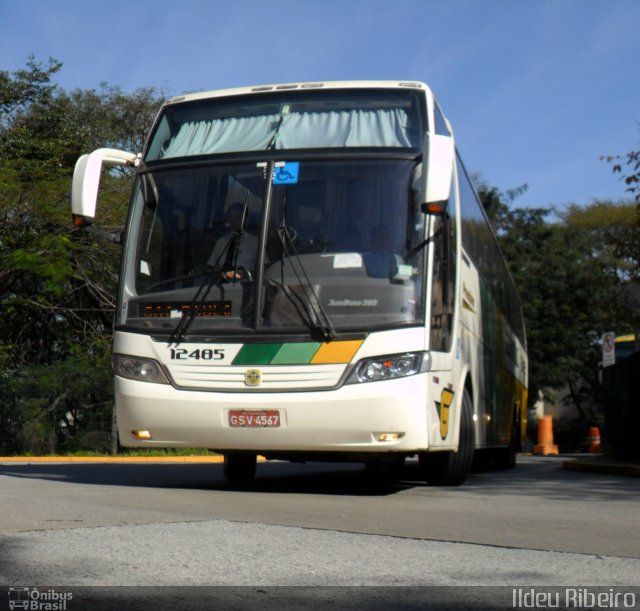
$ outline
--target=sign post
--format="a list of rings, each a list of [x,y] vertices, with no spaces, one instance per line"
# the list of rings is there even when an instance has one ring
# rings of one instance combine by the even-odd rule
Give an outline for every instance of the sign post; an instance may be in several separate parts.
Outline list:
[[[602,336],[602,364],[603,368],[610,366],[615,365],[615,332],[605,332]]]

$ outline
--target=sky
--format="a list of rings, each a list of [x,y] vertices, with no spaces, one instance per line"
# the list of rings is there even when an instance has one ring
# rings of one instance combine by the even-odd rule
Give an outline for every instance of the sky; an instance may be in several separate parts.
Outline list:
[[[424,81],[430,86],[453,127],[457,143],[468,170],[504,192],[528,184],[528,190],[514,201],[515,207],[556,207],[629,197],[621,178],[602,157],[640,149],[640,34],[640,0],[180,0],[149,0],[97,2],[85,0],[0,0],[0,70],[11,72],[25,67],[30,54],[45,65],[51,56],[64,65],[52,80],[65,90],[98,89],[103,82],[128,92],[151,86],[168,95],[231,87],[306,81],[379,79]]]

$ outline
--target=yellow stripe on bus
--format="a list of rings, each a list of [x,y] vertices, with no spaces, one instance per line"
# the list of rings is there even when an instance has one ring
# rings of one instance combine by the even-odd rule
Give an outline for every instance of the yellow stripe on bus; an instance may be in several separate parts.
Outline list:
[[[310,362],[312,364],[324,364],[349,363],[360,347],[364,340],[351,340],[345,341],[326,342],[322,344]]]

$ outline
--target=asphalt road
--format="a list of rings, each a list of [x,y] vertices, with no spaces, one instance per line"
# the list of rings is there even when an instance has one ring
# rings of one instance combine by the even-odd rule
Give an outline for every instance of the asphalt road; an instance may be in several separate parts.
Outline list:
[[[220,464],[0,464],[0,586],[243,586],[267,588],[260,606],[268,608],[269,586],[480,586],[640,586],[640,479],[565,471],[556,457],[523,457],[516,471],[475,473],[462,488],[430,488],[419,481],[416,466],[409,463],[400,482],[385,482],[370,476],[358,465],[259,463],[256,481],[243,489],[225,483]]]

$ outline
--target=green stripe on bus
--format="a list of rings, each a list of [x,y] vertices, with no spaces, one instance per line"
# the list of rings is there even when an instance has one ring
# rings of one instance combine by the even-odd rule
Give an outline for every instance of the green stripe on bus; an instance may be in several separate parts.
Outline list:
[[[300,343],[284,343],[271,362],[271,364],[277,365],[284,364],[308,364],[322,344],[318,342],[302,342]]]
[[[281,343],[270,343],[266,344],[245,344],[237,354],[232,364],[235,365],[266,365],[270,364],[275,356],[284,344]]]

